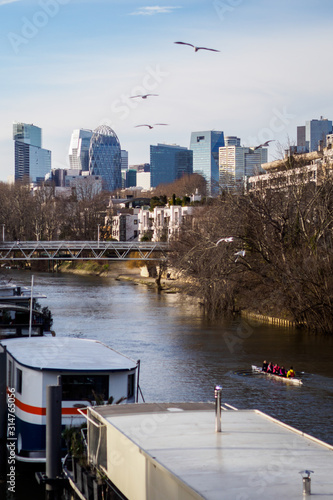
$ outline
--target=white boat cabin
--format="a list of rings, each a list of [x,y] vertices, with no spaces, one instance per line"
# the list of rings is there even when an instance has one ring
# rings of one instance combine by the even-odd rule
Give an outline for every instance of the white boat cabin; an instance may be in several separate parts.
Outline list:
[[[7,392],[10,397],[15,396],[15,429],[17,440],[17,460],[29,462],[45,462],[46,386],[58,384],[58,377],[61,376],[62,392],[62,426],[77,426],[86,420],[78,410],[93,405],[107,403],[112,396],[114,403],[121,399],[126,403],[137,402],[137,363],[98,341],[66,337],[27,337],[0,341],[7,351]]]

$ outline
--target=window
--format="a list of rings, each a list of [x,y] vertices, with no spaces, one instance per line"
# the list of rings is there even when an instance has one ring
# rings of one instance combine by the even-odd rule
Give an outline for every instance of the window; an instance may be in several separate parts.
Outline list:
[[[12,387],[12,362],[10,359],[8,362],[8,388],[11,389]]]
[[[18,367],[16,370],[16,389],[17,393],[22,394],[22,369],[21,371]]]
[[[134,394],[134,390],[135,374],[130,374],[128,377],[128,388],[127,397],[128,399],[133,398]]]
[[[138,220],[136,218],[134,221],[135,226],[137,223],[138,225]]]
[[[96,401],[96,394],[100,400],[106,401],[109,397],[109,375],[62,375],[62,399],[65,401]]]

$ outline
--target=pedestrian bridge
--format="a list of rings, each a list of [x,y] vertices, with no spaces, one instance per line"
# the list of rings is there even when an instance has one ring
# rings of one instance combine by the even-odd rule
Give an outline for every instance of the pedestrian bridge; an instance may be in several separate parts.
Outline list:
[[[163,242],[147,242],[87,241],[13,241],[11,242],[0,242],[0,262],[27,261],[27,262],[36,261],[92,260],[127,261],[136,261],[140,260],[144,261],[165,260],[168,248],[168,244]]]

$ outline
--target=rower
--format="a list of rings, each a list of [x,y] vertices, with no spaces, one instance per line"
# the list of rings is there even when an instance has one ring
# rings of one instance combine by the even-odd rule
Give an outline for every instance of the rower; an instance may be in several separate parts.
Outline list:
[[[291,366],[287,373],[287,378],[291,378],[295,377],[295,373],[292,366]]]

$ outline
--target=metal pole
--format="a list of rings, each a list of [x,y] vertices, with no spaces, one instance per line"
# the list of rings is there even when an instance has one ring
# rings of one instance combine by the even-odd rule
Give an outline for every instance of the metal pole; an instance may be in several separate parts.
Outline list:
[[[31,337],[32,331],[32,319],[33,301],[33,289],[34,279],[34,275],[32,275],[31,280],[31,290],[30,305],[30,309],[29,326],[29,337]]]
[[[97,241],[98,239],[98,247],[99,249],[100,234],[100,224],[98,224]]]
[[[4,243],[5,239],[5,224],[2,224],[2,240]]]
[[[221,400],[222,386],[216,385],[215,388],[215,398],[216,402],[215,409],[215,431],[217,432],[221,432]]]
[[[62,390],[61,381],[59,385],[60,377],[58,377],[58,386],[47,386],[46,401],[46,498],[50,500],[57,499],[59,490],[62,484],[55,480],[61,477],[62,468],[61,459],[61,412]]]

